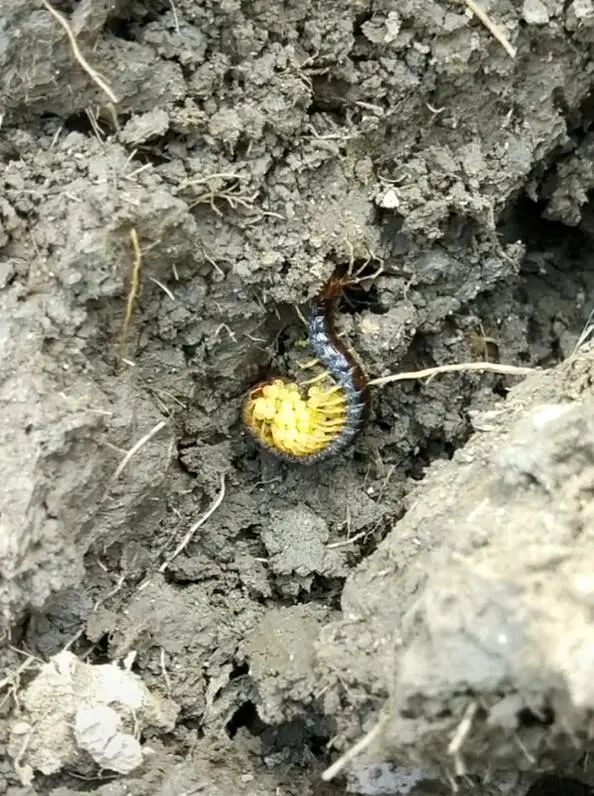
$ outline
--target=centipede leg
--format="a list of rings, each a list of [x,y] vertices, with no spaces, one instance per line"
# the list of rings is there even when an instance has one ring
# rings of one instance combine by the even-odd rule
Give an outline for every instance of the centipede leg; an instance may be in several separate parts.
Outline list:
[[[307,370],[312,368],[321,363],[318,359],[314,358],[314,359],[308,361],[304,363],[297,363],[299,368],[303,370]]]
[[[368,276],[363,277],[360,281],[367,280],[373,281],[377,279],[378,277],[384,273],[384,269],[383,262],[380,261],[380,265],[378,269],[372,274]]]
[[[356,274],[350,275],[349,284],[354,285],[369,281],[371,282],[377,279],[384,271],[383,262],[380,261],[380,264],[377,270],[373,273],[369,275],[362,274],[363,272],[371,260],[369,257],[362,266],[358,270]]]
[[[353,273],[355,260],[354,255],[354,249],[351,243],[347,239],[346,244],[349,250],[349,264],[347,270],[348,284],[359,284],[364,281],[368,280],[372,281],[376,279],[384,272],[383,261],[374,254],[366,243],[367,253],[367,257],[361,266]],[[370,275],[364,275],[363,273],[372,260],[380,261],[380,265],[376,272]]]
[[[305,386],[315,384],[320,382],[326,379],[332,379],[331,375],[327,371],[317,376],[305,381],[301,383],[301,386]]]

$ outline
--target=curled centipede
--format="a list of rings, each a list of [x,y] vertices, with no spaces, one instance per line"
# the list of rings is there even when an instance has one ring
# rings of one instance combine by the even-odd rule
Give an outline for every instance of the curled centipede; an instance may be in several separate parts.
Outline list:
[[[370,399],[366,376],[354,355],[340,339],[335,330],[334,317],[337,303],[347,287],[362,281],[349,272],[342,274],[338,268],[324,285],[312,308],[308,322],[308,339],[317,360],[326,370],[322,375],[302,384],[279,377],[257,384],[250,390],[243,403],[242,418],[244,426],[256,443],[277,457],[286,461],[308,465],[323,461],[337,454],[351,443],[364,426],[369,413]],[[329,386],[322,386],[324,381],[329,382]]]

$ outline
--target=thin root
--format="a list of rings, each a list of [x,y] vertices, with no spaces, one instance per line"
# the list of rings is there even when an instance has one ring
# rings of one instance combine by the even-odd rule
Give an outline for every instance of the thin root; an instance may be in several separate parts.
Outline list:
[[[467,7],[488,30],[493,36],[503,47],[512,59],[515,58],[517,51],[500,28],[494,23],[483,9],[473,0],[463,0]]]
[[[170,301],[175,301],[175,297],[171,290],[165,285],[160,281],[155,278],[149,276],[149,280],[155,284],[172,300]]]
[[[474,717],[478,708],[478,702],[474,700],[468,704],[451,740],[447,750],[449,755],[457,756],[471,728]]]
[[[352,243],[346,239],[346,244],[349,250],[349,264],[347,270],[348,284],[353,285],[360,284],[365,281],[373,281],[379,277],[384,272],[383,261],[377,257],[370,247],[366,244],[368,256],[361,266],[354,272],[355,257]],[[364,271],[372,260],[376,261],[380,263],[379,267],[376,272],[370,275],[364,275]]]
[[[320,360],[315,358],[313,359],[303,363],[298,363],[298,367],[303,370],[308,370],[313,368],[320,364]]]
[[[128,451],[116,469],[109,482],[111,484],[117,480],[135,454],[157,434],[162,428],[166,426],[168,421],[164,420],[161,420],[145,435],[134,444]]]
[[[179,22],[177,10],[173,0],[169,0],[170,5],[173,17],[175,29],[177,34],[181,36],[181,32]]]
[[[389,383],[401,381],[429,378],[439,374],[455,372],[490,372],[504,375],[521,376],[526,376],[531,374],[537,372],[536,368],[523,367],[486,362],[469,362],[467,363],[457,363],[430,368],[417,371],[400,373],[374,379],[367,383],[371,386],[382,386]]]
[[[326,782],[331,780],[338,775],[347,764],[368,748],[379,735],[385,723],[385,719],[380,719],[373,728],[322,773],[321,779]]]
[[[225,496],[225,476],[221,473],[221,482],[220,491],[210,507],[190,528],[178,546],[168,559],[158,568],[160,573],[165,571],[173,561],[185,548],[189,544],[193,537],[195,532],[205,523],[221,504]]]
[[[112,103],[117,104],[119,100],[106,82],[101,77],[90,65],[86,60],[80,51],[76,39],[68,22],[64,16],[51,6],[47,0],[41,0],[41,2],[49,13],[56,19],[66,32],[75,58],[80,65],[93,81],[109,98]]]
[[[15,683],[18,684],[18,680],[21,674],[29,668],[34,663],[39,663],[39,659],[32,655],[28,655],[28,657],[19,665],[15,671],[0,680],[0,689],[2,689],[8,685],[15,687]]]
[[[317,376],[307,380],[303,382],[301,382],[301,386],[310,385],[318,383],[324,380],[332,378],[328,372],[324,370],[324,372]]]
[[[328,549],[333,549],[352,544],[373,532],[368,529],[361,531],[353,536],[334,542],[327,544],[326,547]]]
[[[130,231],[130,238],[132,245],[134,256],[131,268],[130,285],[127,297],[125,316],[120,334],[120,338],[118,348],[119,359],[122,359],[125,344],[132,319],[136,302],[140,293],[141,276],[143,260],[136,229],[132,228]]]
[[[161,670],[166,686],[168,695],[171,696],[171,683],[168,672],[166,666],[165,655],[165,651],[164,647],[161,647],[160,656],[160,664]]]
[[[580,335],[570,356],[574,356],[580,349],[589,339],[592,335],[594,331],[594,310],[592,310],[584,327]]]

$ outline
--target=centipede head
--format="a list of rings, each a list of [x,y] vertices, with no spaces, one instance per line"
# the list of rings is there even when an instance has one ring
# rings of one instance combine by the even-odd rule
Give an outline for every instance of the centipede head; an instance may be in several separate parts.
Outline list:
[[[257,443],[277,456],[293,461],[307,462],[320,456],[345,429],[348,413],[346,397],[340,386],[324,387],[314,384],[306,388],[290,381],[277,378],[255,386],[248,394],[242,407],[242,419],[246,429]]]

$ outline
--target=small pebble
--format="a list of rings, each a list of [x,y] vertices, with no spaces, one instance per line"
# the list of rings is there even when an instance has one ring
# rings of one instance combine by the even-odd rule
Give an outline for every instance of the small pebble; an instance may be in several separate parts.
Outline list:
[[[549,13],[547,8],[541,0],[524,0],[522,11],[522,15],[526,23],[530,24],[543,25],[548,23],[549,19]]]

